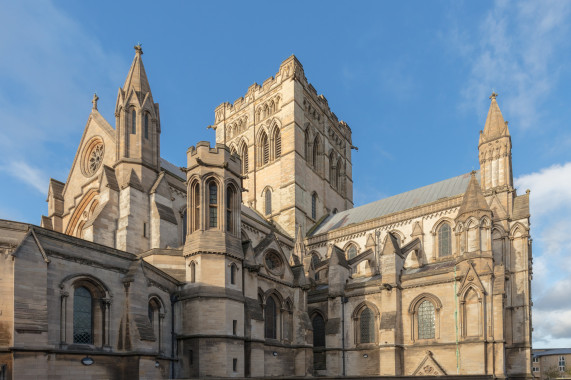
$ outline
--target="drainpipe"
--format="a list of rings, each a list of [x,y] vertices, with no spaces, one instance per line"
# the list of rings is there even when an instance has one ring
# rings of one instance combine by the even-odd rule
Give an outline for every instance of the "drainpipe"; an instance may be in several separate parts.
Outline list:
[[[171,375],[170,377],[174,379],[174,375],[175,369],[174,370],[175,346],[176,337],[175,328],[175,303],[179,301],[178,297],[176,294],[172,294],[170,299],[171,303],[171,365],[170,363],[171,371]]]

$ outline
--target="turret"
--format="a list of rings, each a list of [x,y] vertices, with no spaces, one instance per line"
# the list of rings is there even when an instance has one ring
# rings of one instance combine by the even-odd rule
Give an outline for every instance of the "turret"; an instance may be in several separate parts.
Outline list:
[[[496,100],[498,95],[495,92],[490,97],[491,102],[488,113],[484,129],[480,134],[478,149],[481,172],[481,182],[484,192],[493,189],[497,191],[506,189],[511,190],[513,187],[513,181],[511,157],[511,138],[508,127],[508,123],[504,119]]]
[[[117,140],[116,158],[118,162],[139,163],[158,171],[160,167],[160,120],[158,103],[154,103],[150,87],[142,60],[143,50],[138,44],[135,48],[136,53],[123,87],[119,89],[115,111],[116,121]]]
[[[456,233],[460,254],[473,253],[491,252],[491,221],[492,213],[482,192],[481,187],[476,177],[476,172],[473,171],[456,218],[457,229]]]
[[[229,256],[235,258],[243,258],[240,230],[241,178],[240,170],[241,164],[239,157],[231,154],[228,148],[222,144],[216,144],[214,148],[210,148],[210,143],[202,141],[187,150],[187,237],[183,252],[186,257],[198,255],[215,253],[217,257]],[[207,269],[203,267],[201,271],[205,274],[220,271],[224,267]],[[209,285],[224,286],[224,282]]]

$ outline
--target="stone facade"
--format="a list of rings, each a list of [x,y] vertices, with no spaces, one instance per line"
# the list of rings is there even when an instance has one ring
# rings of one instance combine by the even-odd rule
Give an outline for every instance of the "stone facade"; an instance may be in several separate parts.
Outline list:
[[[41,227],[0,220],[0,282],[3,296],[0,317],[0,373],[9,378],[164,378],[247,377],[480,375],[529,378],[531,373],[531,313],[530,309],[531,241],[529,237],[529,194],[517,195],[513,187],[510,136],[493,93],[489,113],[479,141],[480,170],[353,209],[352,196],[351,129],[329,109],[327,100],[306,80],[301,63],[293,56],[283,61],[276,76],[251,86],[242,98],[215,108],[216,143],[200,142],[188,149],[186,167],[178,168],[160,157],[161,118],[142,61],[142,49],[137,45],[135,57],[117,100],[114,128],[98,113],[96,97],[66,183],[50,179],[47,216],[42,216]]]

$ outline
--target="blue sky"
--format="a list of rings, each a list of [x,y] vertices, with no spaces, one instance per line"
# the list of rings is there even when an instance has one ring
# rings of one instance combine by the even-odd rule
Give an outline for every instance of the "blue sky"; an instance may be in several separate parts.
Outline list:
[[[47,213],[46,195],[49,177],[65,181],[91,107],[92,94],[98,92],[100,112],[112,123],[117,90],[122,85],[134,55],[133,44],[143,43],[143,58],[155,100],[161,104],[162,156],[182,166],[187,148],[200,140],[214,140],[214,133],[205,127],[212,123],[216,105],[239,98],[254,81],[260,83],[277,72],[280,62],[294,53],[303,64],[307,78],[327,99],[333,111],[353,129],[353,144],[360,148],[353,156],[354,201],[358,205],[477,169],[478,131],[483,128],[492,89],[499,93],[498,102],[512,134],[514,178],[520,193],[531,188],[532,234],[534,241],[534,347],[571,347],[571,266],[563,264],[571,251],[571,90],[570,2],[445,1],[369,2],[296,1],[288,2],[112,2],[42,1],[4,1],[0,3],[0,211],[0,218],[39,224],[41,214]]]

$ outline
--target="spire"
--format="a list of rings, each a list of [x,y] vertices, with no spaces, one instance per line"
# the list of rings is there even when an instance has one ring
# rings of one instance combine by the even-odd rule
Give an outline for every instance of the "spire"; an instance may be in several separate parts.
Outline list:
[[[509,135],[508,129],[496,100],[498,94],[493,91],[490,97],[489,97],[491,101],[484,129],[481,138],[481,142],[493,140],[500,137]]]
[[[142,56],[143,52],[140,44],[134,46],[136,53],[125,82],[123,88],[124,91],[128,93],[133,89],[144,97],[145,94],[151,91],[150,87],[144,67],[142,60]]]
[[[464,195],[462,203],[458,212],[458,217],[470,212],[481,211],[490,211],[489,207],[482,192],[480,185],[476,177],[476,171],[472,171],[470,181]]]
[[[301,227],[299,224],[298,229],[296,236],[294,250],[292,257],[293,260],[293,256],[297,256],[297,259],[301,262],[305,256],[306,251],[305,250],[305,246],[303,240],[303,235]]]

